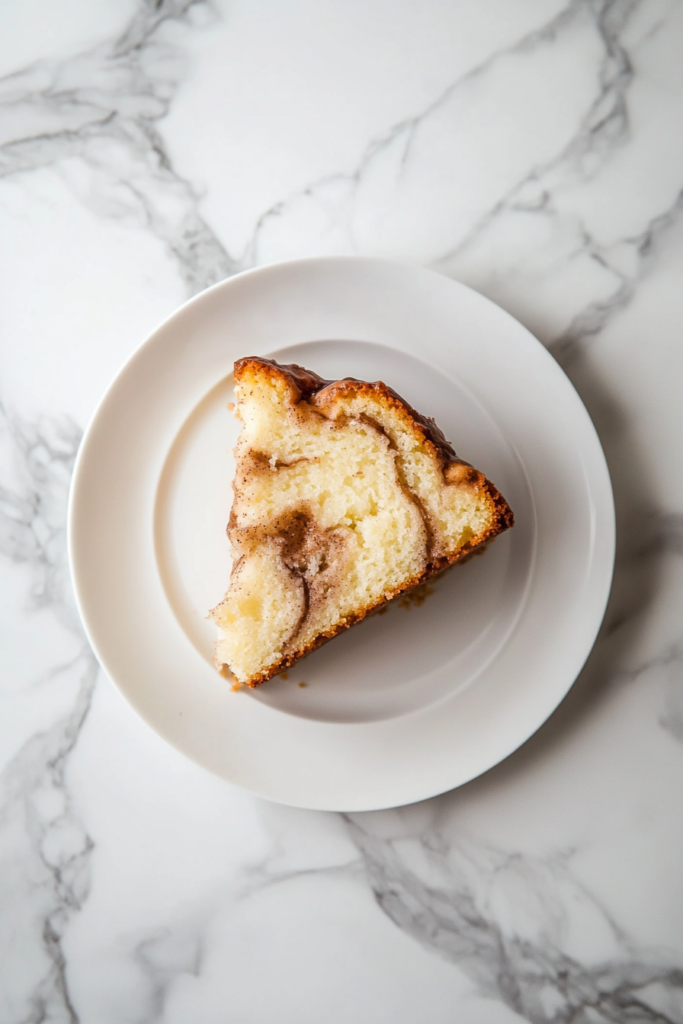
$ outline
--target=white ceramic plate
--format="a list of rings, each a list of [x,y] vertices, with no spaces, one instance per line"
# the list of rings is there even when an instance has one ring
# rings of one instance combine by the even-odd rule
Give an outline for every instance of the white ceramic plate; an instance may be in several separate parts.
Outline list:
[[[542,346],[516,321],[481,295],[433,272],[373,259],[331,258],[277,264],[224,281],[183,306],[140,347],[107,391],[83,440],[72,484],[68,545],[77,599],[90,640],[106,672],[150,726],[200,765],[262,797],[304,807],[335,810],[373,809],[413,802],[453,788],[479,775],[515,750],[542,724],[568,691],[590,650],[603,615],[611,580],[614,550],[613,502],[606,464],[593,425],[571,384]],[[257,691],[233,692],[211,666],[214,631],[204,617],[227,588],[231,563],[225,532],[231,498],[232,456],[238,425],[228,412],[233,360],[249,353],[305,364],[325,377],[382,378],[422,412],[434,416],[459,453],[493,480],[513,508],[517,524],[484,552],[439,580],[423,605],[397,606],[355,627]]]

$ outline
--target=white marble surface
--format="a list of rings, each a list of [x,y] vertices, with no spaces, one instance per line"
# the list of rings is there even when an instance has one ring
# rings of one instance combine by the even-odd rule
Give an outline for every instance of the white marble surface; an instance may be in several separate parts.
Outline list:
[[[213,0],[5,0],[0,11],[0,321],[2,628],[0,726],[0,1024],[188,1024],[347,1024],[512,1024],[683,1022],[683,626],[683,487],[680,466],[683,290],[683,4],[678,0],[350,0]],[[595,419],[614,479],[619,535],[614,591],[599,642],[575,688],[548,724],[517,755],[464,789],[407,809],[348,817],[297,811],[256,801],[187,763],[138,721],[99,670],[74,612],[65,561],[64,520],[69,477],[82,429],[110,376],[152,327],[190,294],[242,268],[301,254],[383,254],[435,267],[482,290],[526,323],[563,364]]]

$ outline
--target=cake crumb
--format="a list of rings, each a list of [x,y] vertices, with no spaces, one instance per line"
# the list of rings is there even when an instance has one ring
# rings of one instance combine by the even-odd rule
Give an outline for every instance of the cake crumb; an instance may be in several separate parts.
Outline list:
[[[280,678],[284,680],[286,680],[289,678],[289,674],[286,670],[280,673]]]
[[[227,410],[232,413],[234,413],[235,407],[235,403],[233,402],[228,402],[227,406]]]
[[[411,607],[421,607],[424,603],[427,597],[434,593],[434,588],[430,582],[425,582],[411,591],[403,595],[399,601],[399,606],[409,611]]]
[[[218,673],[231,684],[230,688],[232,692],[236,692],[240,690],[243,684],[239,682],[230,670],[227,664],[224,664],[218,669]]]
[[[475,557],[483,555],[486,551],[490,543],[489,540],[480,545],[475,549],[466,555],[455,564],[460,565],[464,565]]]
[[[297,660],[371,613],[386,614],[395,597],[405,610],[421,606],[434,591],[426,581],[457,562],[476,545],[513,525],[513,513],[493,484],[459,457],[431,418],[423,416],[381,381],[370,383],[350,378],[330,381],[305,368],[248,355],[236,361],[233,372],[235,401],[225,405],[244,424],[234,451],[233,501],[226,531],[235,556],[228,591],[209,616],[219,630],[215,649],[218,669],[226,662],[244,684],[254,688],[275,675],[288,678],[276,665],[292,666]],[[293,677],[289,677],[300,688],[310,685]]]

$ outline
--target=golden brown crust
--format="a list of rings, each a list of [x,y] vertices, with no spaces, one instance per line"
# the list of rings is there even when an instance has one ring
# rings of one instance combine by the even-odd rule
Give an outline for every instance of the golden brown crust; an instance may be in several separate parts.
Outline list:
[[[432,419],[422,416],[395,392],[381,381],[370,383],[350,377],[334,381],[325,380],[313,372],[294,364],[284,365],[262,357],[246,357],[236,362],[234,371],[236,384],[248,385],[249,378],[267,374],[286,391],[292,404],[305,401],[323,413],[331,409],[336,400],[344,396],[371,396],[397,413],[405,427],[411,430],[440,463],[446,485],[463,485],[486,494],[492,510],[489,526],[449,556],[435,556],[430,553],[424,570],[370,605],[346,617],[334,627],[301,647],[289,650],[275,663],[245,681],[247,686],[255,688],[291,666],[306,655],[399,596],[412,590],[466,558],[500,533],[514,525],[514,516],[505,499],[485,476],[457,456],[452,446]],[[232,513],[227,532],[238,532]],[[423,519],[429,532],[429,525],[422,510]]]
[[[236,362],[234,368],[235,382],[247,377],[251,368],[260,374],[267,373],[272,377],[281,380],[289,390],[292,402],[295,404],[302,400],[310,402],[314,406],[323,407],[331,404],[332,400],[344,394],[367,395],[378,397],[401,413],[408,424],[419,430],[428,446],[443,464],[452,462],[461,463],[452,446],[434,420],[419,413],[396,392],[381,381],[367,382],[351,377],[335,380],[326,380],[314,372],[295,364],[280,364],[264,357],[244,357]]]

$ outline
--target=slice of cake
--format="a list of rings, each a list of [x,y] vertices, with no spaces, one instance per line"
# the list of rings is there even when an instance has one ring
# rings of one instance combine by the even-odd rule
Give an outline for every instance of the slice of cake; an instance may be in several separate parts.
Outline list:
[[[257,686],[398,595],[424,582],[513,524],[513,515],[504,498],[482,474],[458,457],[433,420],[423,417],[383,382],[369,383],[350,378],[330,382],[296,365],[282,365],[261,357],[246,357],[235,363],[236,414],[244,423],[235,451],[234,500],[227,530],[234,559],[228,594],[209,614],[218,627],[216,663],[229,669],[238,683]]]

